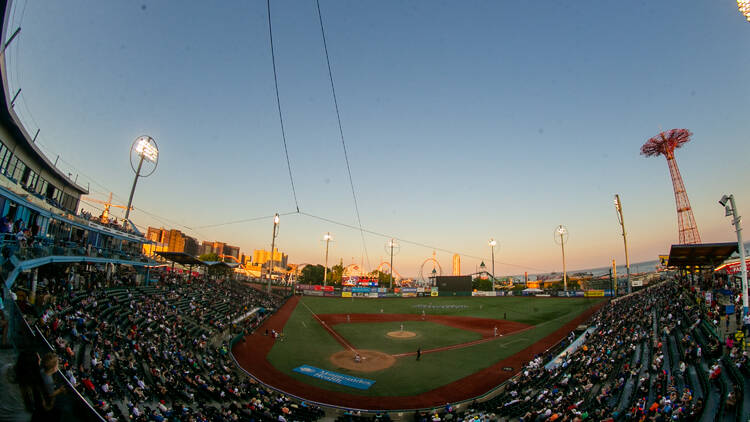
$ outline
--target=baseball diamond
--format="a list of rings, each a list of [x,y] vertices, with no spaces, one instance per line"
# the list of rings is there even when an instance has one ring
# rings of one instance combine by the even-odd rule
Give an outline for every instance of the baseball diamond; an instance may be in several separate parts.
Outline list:
[[[253,333],[235,345],[232,351],[240,367],[264,384],[304,399],[327,405],[374,410],[414,409],[473,399],[486,394],[516,373],[524,363],[564,338],[604,303],[601,299],[585,298],[482,297],[443,297],[396,299],[347,299],[295,296]],[[328,371],[375,380],[374,384],[365,390],[328,382],[294,370],[302,365],[308,365]],[[266,329],[283,332],[285,341],[281,342],[263,334]]]

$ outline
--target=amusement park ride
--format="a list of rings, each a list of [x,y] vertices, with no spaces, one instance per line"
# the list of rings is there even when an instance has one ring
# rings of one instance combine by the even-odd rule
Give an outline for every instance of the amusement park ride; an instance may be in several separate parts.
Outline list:
[[[674,156],[674,151],[689,141],[692,134],[688,129],[673,129],[669,131],[663,132],[649,139],[641,148],[641,154],[648,157],[653,156],[665,155],[672,180],[676,204],[678,219],[679,244],[699,244],[701,241],[697,226],[682,178]]]

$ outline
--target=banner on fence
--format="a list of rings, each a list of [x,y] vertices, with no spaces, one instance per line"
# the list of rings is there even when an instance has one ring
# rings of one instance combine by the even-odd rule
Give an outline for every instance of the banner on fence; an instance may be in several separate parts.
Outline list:
[[[416,297],[417,295],[417,288],[401,288],[401,296],[404,297]]]

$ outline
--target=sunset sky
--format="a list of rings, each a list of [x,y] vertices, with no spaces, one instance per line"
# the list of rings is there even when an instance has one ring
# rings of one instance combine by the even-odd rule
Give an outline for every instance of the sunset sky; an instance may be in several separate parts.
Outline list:
[[[560,247],[553,242],[553,230],[561,223],[569,228],[568,269],[600,267],[625,259],[612,196],[621,194],[632,262],[651,260],[677,242],[677,220],[671,181],[665,159],[641,157],[640,145],[664,129],[687,128],[695,135],[676,155],[704,243],[737,239],[717,200],[725,193],[734,193],[740,214],[750,215],[750,47],[750,27],[732,1],[683,0],[626,2],[612,0],[509,2],[483,1],[320,1],[348,153],[363,227],[386,236],[365,233],[365,255],[360,231],[301,214],[282,215],[277,245],[295,263],[323,263],[323,233],[332,232],[330,262],[363,263],[370,269],[386,258],[387,235],[403,239],[394,266],[404,276],[415,276],[435,247],[444,272],[449,274],[452,251],[462,255],[463,273],[472,272],[482,258],[489,266],[489,238],[497,239],[496,274],[561,271]],[[23,30],[6,52],[10,90],[23,89],[15,108],[30,133],[42,129],[37,142],[52,161],[90,187],[92,197],[104,200],[111,190],[117,202],[125,204],[133,179],[127,153],[135,137],[146,134],[158,141],[161,162],[153,176],[139,181],[131,217],[138,225],[177,228],[201,240],[218,240],[240,246],[245,253],[270,246],[272,214],[295,212],[277,112],[265,1],[184,2],[180,1],[103,2],[99,1],[34,2],[14,0],[9,27]],[[271,1],[279,89],[292,174],[301,212],[356,227],[357,221],[330,87],[315,1]]]

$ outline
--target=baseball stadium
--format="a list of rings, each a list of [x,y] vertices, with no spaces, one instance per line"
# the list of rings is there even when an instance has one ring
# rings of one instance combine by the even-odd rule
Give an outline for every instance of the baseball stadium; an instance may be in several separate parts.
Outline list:
[[[0,422],[750,422],[750,303],[747,274],[750,267],[740,211],[748,206],[748,87],[750,1],[581,2],[240,0],[205,2],[170,0],[128,2],[0,0],[0,282]],[[676,155],[691,186],[691,204]]]

